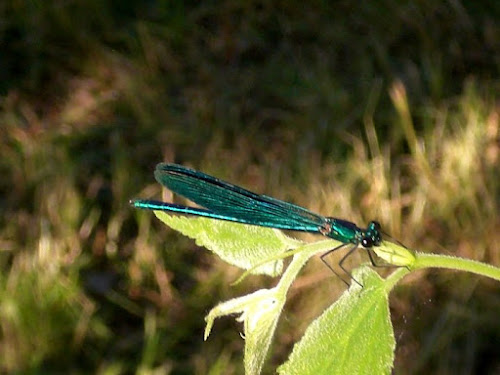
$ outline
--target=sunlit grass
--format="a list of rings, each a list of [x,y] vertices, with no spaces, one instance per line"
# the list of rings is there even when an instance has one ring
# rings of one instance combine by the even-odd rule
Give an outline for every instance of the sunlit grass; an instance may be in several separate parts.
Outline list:
[[[64,247],[53,238],[47,228],[42,228],[38,246],[34,252],[26,251],[15,256],[9,272],[1,278],[1,295],[0,326],[2,331],[1,346],[2,367],[4,371],[17,371],[21,369],[37,369],[48,360],[54,360],[65,351],[69,356],[60,359],[67,365],[72,361],[70,353],[79,351],[88,336],[107,338],[110,332],[95,318],[96,305],[85,295],[79,284],[76,266],[71,270],[66,267],[67,263],[62,254]],[[48,223],[41,223],[45,227]]]
[[[224,263],[215,260],[215,268],[210,270],[201,264],[209,259],[198,250],[189,251],[172,248],[189,245],[188,240],[172,246],[173,235],[157,224],[151,214],[131,211],[125,203],[134,193],[129,187],[133,167],[127,154],[118,150],[111,164],[112,185],[108,187],[115,197],[107,212],[88,200],[98,194],[95,187],[82,193],[75,187],[80,181],[71,166],[71,158],[49,137],[37,143],[33,134],[19,132],[14,127],[9,136],[23,146],[19,150],[29,154],[29,158],[5,148],[4,154],[21,167],[24,189],[10,193],[19,200],[31,194],[34,204],[29,212],[12,210],[2,230],[2,243],[10,245],[4,251],[4,269],[9,269],[2,278],[2,365],[5,370],[34,368],[55,359],[68,345],[75,358],[90,338],[112,340],[112,330],[97,312],[97,305],[87,294],[85,284],[89,283],[91,292],[101,294],[110,304],[107,309],[124,311],[144,321],[145,342],[138,368],[164,370],[173,366],[171,361],[157,362],[165,354],[160,344],[169,330],[165,325],[176,324],[195,300],[206,308],[219,301],[221,293],[235,293],[227,285],[239,272],[226,272]],[[293,185],[294,178],[281,168],[275,178],[264,177],[269,165],[260,169],[241,155],[235,164],[229,159],[233,153],[217,148],[212,156],[224,161],[219,175],[268,194],[290,199],[317,212],[351,219],[361,224],[373,219],[379,219],[392,235],[408,244],[422,244],[422,250],[438,251],[444,247],[451,253],[486,261],[498,259],[495,242],[498,218],[495,206],[498,183],[496,164],[498,160],[498,109],[470,86],[461,98],[446,108],[427,108],[434,116],[428,120],[429,133],[413,139],[412,156],[394,157],[368,120],[365,129],[371,140],[372,149],[359,138],[351,137],[352,153],[343,163],[321,162],[312,154],[304,157],[300,188]],[[334,297],[332,290],[336,280],[318,262],[298,280],[299,298],[289,314],[305,324],[286,326],[287,336],[297,337],[307,325]],[[122,281],[118,289],[110,284],[99,284],[98,275],[92,273],[86,281],[85,270],[101,258],[114,265]],[[131,215],[137,219],[137,229],[131,237],[125,226]],[[183,252],[203,268],[188,269]],[[240,142],[238,152],[246,156],[252,152],[251,146]],[[243,176],[231,175],[247,164]],[[404,87],[395,86],[402,96],[398,100],[405,100]],[[203,308],[195,325],[202,327]],[[155,308],[144,309],[142,300]],[[284,339],[283,344],[287,347],[294,342]],[[104,183],[96,179],[97,189]],[[191,311],[192,319],[197,319],[196,313]],[[206,350],[199,344],[200,354]],[[169,350],[175,350],[175,341]],[[202,368],[210,367],[209,361]]]
[[[260,193],[288,200],[325,215],[349,219],[361,226],[376,218],[390,235],[417,250],[450,253],[499,265],[499,127],[498,86],[478,75],[461,87],[467,73],[455,78],[467,55],[440,46],[436,34],[461,51],[481,44],[497,49],[494,25],[481,18],[482,44],[474,33],[452,42],[437,27],[419,28],[423,15],[439,11],[432,2],[421,2],[418,8],[368,6],[333,22],[325,6],[310,7],[304,18],[303,4],[289,4],[288,14],[276,18],[266,6],[201,6],[197,9],[157,9],[164,22],[131,19],[134,10],[124,5],[122,17],[97,3],[70,2],[68,8],[37,2],[14,9],[8,25],[22,23],[30,37],[8,47],[16,61],[29,69],[2,82],[0,121],[0,337],[0,372],[46,371],[116,373],[120,372],[241,374],[242,341],[231,322],[218,322],[208,344],[203,343],[203,317],[217,302],[274,281],[263,277],[248,278],[242,286],[229,286],[241,273],[164,227],[152,214],[131,209],[127,200],[162,196],[152,174],[154,165],[162,160],[182,162]],[[452,294],[466,306],[474,292],[482,295],[458,314],[451,303],[439,302],[417,317],[428,325],[403,326],[401,330],[445,332],[443,342],[456,340],[454,329],[435,321],[455,321],[458,316],[477,316],[461,323],[477,331],[479,342],[498,334],[498,287],[490,284],[478,289],[477,281],[453,274],[431,279],[423,273],[414,276],[408,286],[396,299],[395,316],[412,315],[418,302]],[[284,360],[311,320],[327,307],[344,287],[321,263],[313,260],[296,284],[275,344],[274,366]],[[400,369],[408,369],[418,353],[424,353],[421,369],[452,368],[430,340],[415,345],[416,333],[400,343],[412,354]],[[420,50],[385,33],[388,18],[416,38]],[[454,18],[451,9],[444,18],[458,30],[466,30],[473,13]],[[357,39],[362,26],[371,25],[370,38]],[[78,23],[70,22],[71,4],[79,11]],[[29,50],[32,36],[39,36],[35,51]],[[352,267],[365,259],[361,251],[352,261]],[[287,32],[276,35],[275,26]],[[309,30],[322,29],[320,37]]]

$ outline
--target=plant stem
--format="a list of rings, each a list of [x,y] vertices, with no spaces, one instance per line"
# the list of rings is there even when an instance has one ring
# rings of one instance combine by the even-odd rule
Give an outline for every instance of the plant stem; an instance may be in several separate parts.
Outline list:
[[[296,252],[291,262],[285,271],[276,287],[285,298],[290,286],[308,259],[319,252],[325,252],[335,247],[338,241],[330,240],[326,240],[313,243],[309,243],[294,250]]]
[[[400,267],[386,278],[385,281],[385,286],[387,291],[390,291],[394,287],[397,282],[409,273],[411,273],[409,269],[405,267]]]
[[[419,269],[432,267],[441,268],[446,268],[471,272],[480,275],[492,278],[496,280],[500,281],[500,268],[473,260],[450,256],[433,254],[417,253],[415,261],[411,268],[414,269]]]

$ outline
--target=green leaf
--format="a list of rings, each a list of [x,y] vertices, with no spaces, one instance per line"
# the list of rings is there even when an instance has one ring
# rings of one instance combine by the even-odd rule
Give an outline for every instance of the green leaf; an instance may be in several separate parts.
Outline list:
[[[380,258],[389,264],[396,266],[406,266],[411,267],[414,263],[416,258],[415,253],[411,250],[405,247],[392,242],[387,241],[383,241],[379,246],[375,246],[371,249],[376,253],[376,255]]]
[[[211,310],[205,319],[207,323],[205,331],[205,340],[207,339],[213,325],[214,320],[219,317],[235,314],[240,314],[237,320],[244,323],[245,353],[244,357],[245,371],[245,375],[256,375],[260,374],[272,340],[277,323],[279,317],[286,299],[286,295],[280,292],[278,288],[271,289],[262,289],[248,295],[230,300],[222,303]]]
[[[342,297],[309,326],[300,342],[296,344],[288,361],[277,370],[281,374],[315,375],[322,374],[358,374],[389,374],[393,365],[395,342],[389,311],[388,300],[388,289],[384,282],[374,271],[367,267],[363,267],[355,277],[363,283],[363,288],[354,283],[349,290],[344,293]]]
[[[154,211],[156,216],[168,226],[195,240],[196,244],[212,251],[228,263],[244,269],[249,269],[258,264],[264,259],[268,258],[299,246],[301,243],[285,235],[279,230],[204,218],[197,218],[174,215],[169,215],[161,211]],[[277,276],[282,272],[283,260],[275,260],[251,270],[253,274],[266,274],[272,276]]]
[[[239,314],[237,320],[243,322],[244,326],[245,348],[244,362],[246,375],[256,375],[260,374],[274,334],[289,289],[298,274],[310,257],[319,252],[328,251],[336,241],[326,240],[320,242],[302,245],[301,248],[290,252],[295,253],[292,260],[277,285],[271,289],[262,289],[245,296],[237,298],[221,303],[210,311],[205,319],[207,323],[205,331],[205,339],[207,339],[216,318],[228,315]]]

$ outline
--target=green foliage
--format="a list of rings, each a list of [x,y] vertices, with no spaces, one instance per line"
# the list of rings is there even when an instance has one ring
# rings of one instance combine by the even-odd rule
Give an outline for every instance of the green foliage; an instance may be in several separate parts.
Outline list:
[[[384,241],[378,246],[373,248],[374,252],[389,265],[402,268],[384,280],[369,268],[358,269],[353,276],[357,280],[343,296],[312,323],[292,352],[289,360],[277,370],[282,374],[390,374],[393,367],[395,343],[389,308],[389,293],[400,279],[413,269],[436,267],[468,271],[500,280],[500,268],[469,260],[439,255],[420,254],[399,245]],[[259,261],[262,256],[261,248],[267,245],[263,236],[259,247],[254,244],[256,228],[252,226],[201,218],[180,218],[157,211],[155,213],[164,223],[196,240],[199,245],[206,245],[217,254],[231,260],[235,265],[242,264],[251,271],[261,269],[266,264],[275,264],[276,256],[293,255],[293,259],[275,288],[258,290],[250,294],[221,303],[211,310],[206,318],[205,341],[210,333],[215,319],[219,317],[238,314],[237,320],[244,323],[245,353],[245,374],[256,375],[261,373],[289,288],[300,270],[312,255],[330,250],[336,241],[323,241],[301,246],[295,241],[296,249],[286,254],[279,252],[268,257],[268,261]],[[238,233],[239,240],[235,243],[234,236],[227,237],[227,233]],[[270,236],[269,244],[271,249],[275,238]],[[242,252],[239,246],[250,246]],[[263,228],[263,233],[274,232]],[[239,256],[244,262],[237,262]],[[223,244],[227,239],[228,247]],[[241,239],[248,238],[248,243]],[[207,235],[212,236],[208,242]]]
[[[156,216],[167,225],[189,237],[195,239],[198,246],[203,246],[212,251],[228,263],[244,269],[249,269],[253,267],[264,259],[283,253],[298,246],[300,242],[286,236],[278,230],[254,226],[246,228],[241,225],[229,225],[225,222],[203,218],[190,218],[166,214],[165,212],[155,211]],[[282,271],[282,261],[276,260],[252,269],[253,274],[266,274],[272,276],[278,276]]]
[[[498,70],[500,9],[497,1],[441,3],[433,1],[407,2],[175,2],[155,1],[109,2],[81,0],[29,1],[0,1],[0,293],[0,373],[107,373],[241,374],[243,343],[225,319],[220,321],[208,344],[203,342],[203,317],[217,301],[229,300],[246,288],[256,289],[272,280],[252,276],[234,288],[229,285],[240,273],[161,226],[151,215],[133,213],[127,203],[130,198],[159,197],[160,190],[151,177],[153,165],[162,160],[188,164],[261,193],[291,201],[321,213],[364,223],[377,218],[387,232],[408,246],[498,264],[498,244],[500,180],[499,171]],[[497,284],[451,273],[420,271],[390,296],[395,329],[406,332],[399,339],[394,373],[498,373],[499,339]],[[278,326],[269,367],[287,358],[292,340],[301,336],[308,323],[322,313],[342,286],[314,260],[297,279],[286,306],[287,318]],[[394,259],[391,247],[383,252]]]
[[[396,244],[388,241],[383,241],[381,246],[373,248],[372,250],[378,257],[384,261],[389,265],[398,266],[408,267],[413,265],[415,261],[415,255],[413,251],[401,245]]]
[[[364,289],[354,283],[351,287],[349,293],[346,293],[309,326],[301,340],[294,348],[288,361],[278,369],[278,373],[290,375],[325,374],[390,374],[393,364],[395,342],[393,330],[389,312],[388,291],[382,279],[373,271],[363,267],[362,272],[358,272],[353,275],[363,283]]]

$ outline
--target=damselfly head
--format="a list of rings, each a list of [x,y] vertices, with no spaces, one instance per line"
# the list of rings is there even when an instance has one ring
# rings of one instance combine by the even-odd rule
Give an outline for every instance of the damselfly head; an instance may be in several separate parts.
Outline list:
[[[361,245],[366,248],[371,248],[371,247],[380,245],[382,238],[380,231],[381,227],[380,225],[381,224],[376,221],[371,221],[368,226],[361,240]]]

